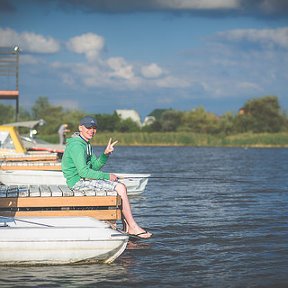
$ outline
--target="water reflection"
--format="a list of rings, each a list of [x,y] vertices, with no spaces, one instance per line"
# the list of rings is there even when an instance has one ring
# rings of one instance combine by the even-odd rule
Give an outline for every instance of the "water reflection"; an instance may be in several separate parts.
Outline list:
[[[0,287],[20,287],[20,282],[22,287],[57,287],[61,286],[72,287],[80,287],[79,284],[83,287],[94,284],[99,283],[108,279],[113,279],[122,278],[127,272],[124,266],[113,264],[110,265],[96,264],[90,265],[45,266],[41,267],[1,267],[1,274]]]

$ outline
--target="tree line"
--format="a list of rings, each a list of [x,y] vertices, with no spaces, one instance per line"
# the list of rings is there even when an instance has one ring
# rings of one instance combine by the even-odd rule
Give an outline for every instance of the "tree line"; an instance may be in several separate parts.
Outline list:
[[[239,110],[236,114],[228,112],[220,116],[207,111],[202,107],[198,107],[188,111],[180,111],[172,109],[155,109],[148,116],[153,116],[155,120],[152,124],[140,127],[131,119],[122,120],[115,112],[112,114],[90,114],[97,119],[99,130],[106,132],[119,132],[123,133],[134,132],[190,132],[197,133],[229,135],[249,132],[256,133],[269,132],[267,133],[288,132],[288,119],[287,115],[281,108],[277,96],[262,96],[264,97],[255,98],[248,100]],[[39,128],[40,135],[51,135],[56,133],[60,125],[64,123],[68,124],[71,131],[77,131],[79,120],[88,113],[80,110],[73,110],[65,109],[61,106],[56,106],[51,104],[47,97],[39,97],[35,102],[29,112],[20,106],[18,121],[24,121],[44,119],[47,124]],[[15,121],[15,109],[13,106],[0,104],[0,122],[1,124]]]

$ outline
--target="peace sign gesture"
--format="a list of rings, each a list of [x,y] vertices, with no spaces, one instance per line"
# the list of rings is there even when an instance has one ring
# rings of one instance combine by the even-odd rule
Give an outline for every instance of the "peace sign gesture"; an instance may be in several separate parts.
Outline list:
[[[105,150],[104,149],[104,154],[108,156],[109,155],[114,151],[114,144],[115,146],[118,142],[118,140],[117,140],[112,143],[110,142],[112,142],[112,138],[110,138],[107,146]]]

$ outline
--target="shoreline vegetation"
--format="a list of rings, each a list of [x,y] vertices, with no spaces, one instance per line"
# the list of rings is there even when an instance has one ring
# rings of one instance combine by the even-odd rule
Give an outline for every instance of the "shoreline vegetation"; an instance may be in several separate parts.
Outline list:
[[[107,145],[110,137],[119,141],[118,146],[171,146],[216,147],[288,147],[288,113],[282,110],[277,96],[264,96],[248,100],[239,110],[236,114],[228,112],[220,116],[206,111],[204,107],[198,107],[185,111],[180,111],[172,109],[155,109],[148,116],[149,121],[142,122],[136,117],[119,116],[115,110],[113,114],[91,114],[97,121],[99,130],[91,145],[100,146]],[[20,110],[19,120],[26,121],[33,119],[44,119],[45,125],[37,127],[39,138],[51,143],[59,143],[58,129],[63,123],[67,124],[70,131],[66,137],[70,137],[74,131],[78,131],[79,119],[88,114],[78,110],[66,110],[61,106],[55,106],[50,104],[47,97],[39,97],[30,111]],[[6,123],[13,122],[13,107],[0,104],[0,123]],[[24,128],[19,132],[24,134]]]
[[[225,135],[222,136],[218,135],[178,132],[154,133],[131,133],[127,134],[123,133],[100,133],[95,138],[93,145],[106,145],[110,136],[119,141],[119,145],[128,146],[183,146],[206,147],[288,147],[288,133],[275,133],[277,134],[265,133],[256,134],[254,133],[247,133],[227,136]]]
[[[129,133],[111,132],[100,132],[97,133],[95,139],[90,143],[95,146],[102,146],[106,145],[110,137],[114,140],[118,140],[120,142],[116,146],[180,146],[203,147],[246,147],[269,148],[288,148],[288,132],[270,133],[244,133],[232,135],[215,135],[199,133],[183,132],[154,132],[150,133],[146,132],[133,132]],[[57,143],[58,139],[58,135],[45,135],[42,139],[50,142]],[[67,135],[68,139],[71,135]]]

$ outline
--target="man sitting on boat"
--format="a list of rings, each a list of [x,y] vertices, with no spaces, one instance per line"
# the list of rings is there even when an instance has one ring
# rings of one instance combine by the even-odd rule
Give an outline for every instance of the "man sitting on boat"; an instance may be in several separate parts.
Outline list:
[[[127,190],[125,185],[118,182],[118,177],[114,174],[100,171],[101,169],[106,163],[110,154],[114,151],[114,147],[118,141],[112,142],[111,137],[107,146],[102,154],[97,158],[93,152],[89,141],[93,138],[97,131],[97,120],[90,116],[86,116],[80,120],[79,128],[79,132],[74,133],[72,137],[67,140],[67,145],[62,160],[62,170],[67,184],[71,190],[83,190],[92,189],[98,191],[116,191],[121,196],[122,202],[122,211],[124,226],[124,231],[130,235],[145,239],[149,238],[153,235],[139,226],[133,217],[129,200],[127,194]]]

